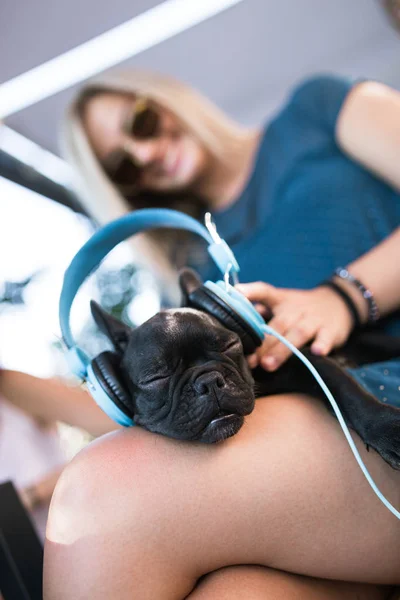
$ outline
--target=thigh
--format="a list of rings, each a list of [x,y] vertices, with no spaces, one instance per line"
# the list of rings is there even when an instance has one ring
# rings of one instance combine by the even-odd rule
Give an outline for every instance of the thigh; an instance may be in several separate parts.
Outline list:
[[[240,433],[223,443],[212,446],[174,441],[137,429],[108,435],[96,441],[67,467],[54,496],[48,529],[45,553],[45,585],[48,590],[64,581],[78,597],[87,598],[81,588],[95,589],[98,584],[106,595],[130,598],[134,588],[141,598],[183,598],[201,575],[233,564],[257,564],[315,577],[383,584],[400,583],[400,524],[376,498],[363,476],[336,421],[317,400],[298,395],[286,395],[259,400]],[[393,470],[373,451],[367,452],[358,438],[354,436],[364,459],[379,487],[396,506],[400,506],[400,473]]]
[[[221,569],[202,578],[192,593],[188,596],[187,600],[255,600],[303,600],[355,600],[387,600],[391,594],[390,588],[383,586],[375,586],[367,584],[340,582],[312,578],[258,566],[234,566]]]

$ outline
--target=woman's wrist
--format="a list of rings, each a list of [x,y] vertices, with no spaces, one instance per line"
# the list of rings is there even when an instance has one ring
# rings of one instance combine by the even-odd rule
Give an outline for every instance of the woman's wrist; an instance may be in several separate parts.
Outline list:
[[[372,291],[365,286],[348,268],[340,267],[336,269],[332,280],[344,290],[349,295],[356,305],[359,315],[361,324],[375,323],[380,318],[379,310]]]
[[[368,320],[368,308],[364,299],[357,289],[353,287],[351,283],[343,280],[336,276],[332,276],[332,280],[343,292],[347,294],[354,304],[356,308],[359,317],[359,321],[361,325],[365,325]]]
[[[333,293],[345,306],[350,316],[352,325],[352,329],[360,327],[362,323],[360,316],[359,309],[356,303],[348,292],[332,278],[332,279],[322,282],[319,287],[324,287],[330,289]]]

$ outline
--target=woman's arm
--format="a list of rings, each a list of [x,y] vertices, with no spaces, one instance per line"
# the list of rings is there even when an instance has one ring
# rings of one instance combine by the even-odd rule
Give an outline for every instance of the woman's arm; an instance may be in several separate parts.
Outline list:
[[[48,422],[61,421],[73,426],[81,428],[96,437],[119,428],[99,407],[87,392],[80,388],[70,387],[55,379],[41,379],[25,373],[9,370],[2,370],[0,376],[0,393],[9,401],[22,410],[34,417]]]
[[[356,85],[348,95],[340,111],[336,124],[336,138],[339,145],[347,154],[400,191],[400,171],[399,167],[400,147],[400,92],[378,82],[368,81]]]
[[[345,153],[400,191],[400,92],[380,83],[369,81],[356,85],[346,97],[337,119],[335,132],[337,143]],[[262,282],[240,286],[241,291],[252,301],[267,305],[274,311],[274,317],[270,323],[272,327],[285,336],[298,348],[313,339],[312,350],[320,354],[326,354],[346,341],[353,327],[353,322],[342,300],[331,290],[321,287],[311,291],[277,289]],[[373,291],[381,315],[388,314],[400,306],[400,265],[395,258],[400,256],[400,229],[385,241],[349,266],[349,271],[367,287]],[[256,354],[250,358],[250,364],[254,366],[259,363],[269,370],[276,370],[291,353],[270,335]],[[368,307],[358,290],[350,283],[340,280],[335,281],[349,294],[357,306],[362,322],[367,320]]]
[[[269,323],[272,328],[282,334],[298,348],[313,340],[311,350],[317,354],[326,355],[334,348],[343,344],[348,338],[354,326],[350,313],[341,297],[335,292],[325,287],[318,287],[312,290],[297,290],[277,288],[262,282],[242,284],[237,287],[251,301],[269,307],[273,313],[273,317]],[[349,272],[362,282],[373,293],[381,316],[385,316],[400,307],[400,227],[391,236],[347,267]],[[249,360],[252,367],[258,364],[271,371],[276,369],[292,354],[284,345],[271,336],[267,336],[263,344]],[[350,282],[336,279],[336,283],[353,299],[362,323],[366,323],[368,316],[368,304],[358,289]]]
[[[377,246],[352,263],[349,267],[349,272],[363,283],[368,289],[372,290],[381,315],[384,316],[400,308],[400,227],[387,238]],[[359,311],[364,321],[367,319],[367,306],[363,298],[360,298],[360,294],[351,283],[343,282],[346,286],[346,291],[353,294],[354,299],[359,307]]]

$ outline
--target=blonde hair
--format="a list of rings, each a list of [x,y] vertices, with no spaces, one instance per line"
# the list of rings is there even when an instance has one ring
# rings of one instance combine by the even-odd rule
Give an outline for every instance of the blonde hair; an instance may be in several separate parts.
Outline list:
[[[203,146],[214,159],[228,165],[237,160],[244,142],[249,137],[249,130],[236,123],[229,118],[209,100],[188,86],[172,78],[160,74],[141,71],[129,71],[127,72],[110,72],[90,81],[83,87],[67,110],[61,133],[61,143],[63,154],[74,169],[76,191],[83,206],[92,217],[100,224],[104,224],[127,213],[134,208],[132,200],[124,198],[107,176],[94,153],[82,122],[82,116],[85,105],[94,95],[105,93],[120,93],[149,98],[172,112],[182,124]],[[137,261],[148,266],[163,282],[173,286],[174,277],[176,270],[168,257],[172,246],[177,244],[177,237],[163,232],[139,234],[130,241],[134,246]],[[178,194],[179,201],[171,200],[169,206],[193,214],[193,203],[186,206],[183,194]],[[147,206],[151,206],[151,194],[147,194]]]

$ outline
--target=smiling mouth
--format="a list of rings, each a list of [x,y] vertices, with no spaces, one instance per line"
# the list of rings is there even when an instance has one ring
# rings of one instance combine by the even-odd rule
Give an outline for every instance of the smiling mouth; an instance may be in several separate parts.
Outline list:
[[[179,150],[175,151],[175,155],[171,161],[163,166],[163,169],[166,175],[170,176],[174,176],[176,173],[178,169],[180,162],[181,159]]]

